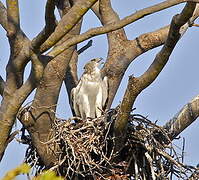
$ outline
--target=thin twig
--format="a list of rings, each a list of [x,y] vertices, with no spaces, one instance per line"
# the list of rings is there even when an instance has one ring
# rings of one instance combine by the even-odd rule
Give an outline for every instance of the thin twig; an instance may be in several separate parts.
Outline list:
[[[77,53],[80,54],[82,53],[90,47],[92,46],[93,41],[91,40],[89,40],[87,44],[78,50]]]

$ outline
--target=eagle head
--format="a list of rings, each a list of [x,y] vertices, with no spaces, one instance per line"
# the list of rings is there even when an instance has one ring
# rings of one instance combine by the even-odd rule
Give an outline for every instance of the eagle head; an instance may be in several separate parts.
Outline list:
[[[97,58],[90,60],[84,67],[86,73],[90,73],[96,70],[96,69],[100,69],[97,67],[99,66],[101,61],[103,58]]]

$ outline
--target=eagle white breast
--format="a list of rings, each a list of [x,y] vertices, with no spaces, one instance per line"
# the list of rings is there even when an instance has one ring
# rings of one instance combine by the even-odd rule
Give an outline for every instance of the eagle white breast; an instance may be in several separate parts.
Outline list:
[[[84,118],[91,117],[91,118],[100,117],[102,114],[102,110],[105,105],[107,99],[108,93],[108,84],[107,77],[102,78],[100,70],[98,66],[99,66],[101,59],[102,58],[98,58],[90,61],[86,64],[84,68],[85,70],[78,84],[75,88],[72,89],[71,94],[72,105],[76,116]]]

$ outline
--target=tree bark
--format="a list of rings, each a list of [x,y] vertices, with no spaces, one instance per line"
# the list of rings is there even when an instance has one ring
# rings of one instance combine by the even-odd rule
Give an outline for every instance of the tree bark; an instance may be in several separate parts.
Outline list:
[[[182,10],[181,14],[174,16],[172,20],[169,32],[168,37],[164,45],[161,50],[156,56],[154,60],[148,69],[141,76],[136,78],[131,76],[129,79],[128,86],[127,88],[120,107],[120,111],[114,126],[114,131],[117,137],[125,137],[127,125],[130,113],[131,113],[133,105],[138,95],[155,80],[166,64],[167,63],[172,52],[180,38],[182,34],[180,34],[180,30],[181,28],[192,16],[196,6],[196,3],[187,3],[183,10]]]
[[[199,95],[198,95],[194,98],[181,109],[173,118],[166,123],[163,127],[164,128],[170,133],[168,134],[172,141],[175,138],[185,129],[198,118],[199,114]]]

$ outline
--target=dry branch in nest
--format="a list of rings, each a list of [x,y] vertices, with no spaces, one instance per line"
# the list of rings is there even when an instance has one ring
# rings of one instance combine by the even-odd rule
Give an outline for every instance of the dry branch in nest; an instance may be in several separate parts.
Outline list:
[[[51,146],[53,145],[58,146],[59,152],[53,152],[58,154],[59,160],[55,166],[50,169],[56,169],[59,174],[69,178],[76,177],[74,176],[79,175],[82,177],[95,177],[105,171],[107,166],[111,165],[112,154],[108,153],[108,143],[109,135],[111,124],[111,122],[104,122],[104,115],[100,118],[83,120],[81,120],[77,123],[60,122],[56,123],[55,128],[54,126],[56,132],[55,137],[49,144]]]
[[[119,152],[115,152],[115,144],[119,140],[113,134],[113,125],[117,115],[117,110],[113,109],[106,113],[103,116],[99,118],[83,120],[79,118],[73,118],[67,121],[56,119],[52,130],[52,134],[49,135],[49,141],[45,143],[54,154],[56,154],[57,160],[51,170],[55,170],[58,174],[63,176],[67,179],[118,179],[134,179],[138,180],[171,179],[173,175],[181,179],[187,179],[191,174],[197,176],[198,174],[198,169],[194,167],[184,165],[181,161],[182,157],[176,152],[172,145],[166,132],[163,128],[148,120],[144,117],[138,114],[132,114],[129,119],[125,144]],[[39,166],[41,170],[45,168],[42,163],[40,165],[40,158],[34,153],[26,153],[26,161],[33,166],[35,164],[38,169]],[[33,146],[29,145],[28,152],[36,152]],[[73,120],[78,120],[75,124]]]

